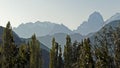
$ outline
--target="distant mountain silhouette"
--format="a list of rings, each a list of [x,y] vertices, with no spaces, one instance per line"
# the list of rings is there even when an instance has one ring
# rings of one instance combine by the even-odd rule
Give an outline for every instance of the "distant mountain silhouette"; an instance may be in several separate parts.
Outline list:
[[[78,33],[79,33],[83,35],[87,35],[87,34],[95,32],[102,28],[104,24],[104,21],[102,16],[99,12],[95,12],[93,13],[89,16],[88,21],[85,21],[77,28],[78,29],[73,32]]]
[[[34,33],[39,37],[39,36],[52,35],[56,33],[65,33],[69,34],[73,32],[64,25],[62,24],[57,24],[49,22],[42,22],[38,21],[34,23],[29,22],[31,23],[22,24],[18,26],[18,27],[13,29],[20,37],[27,38],[31,37]]]

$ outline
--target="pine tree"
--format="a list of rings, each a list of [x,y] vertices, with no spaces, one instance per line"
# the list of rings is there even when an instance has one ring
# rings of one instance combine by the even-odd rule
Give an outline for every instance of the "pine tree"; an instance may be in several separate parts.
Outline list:
[[[82,53],[83,41],[80,43],[78,43],[77,50],[77,60],[76,64],[77,62],[76,68],[80,68],[81,66],[81,58],[82,56],[81,55]]]
[[[90,68],[93,68],[93,62],[94,64],[92,56],[91,49],[92,45],[91,47],[89,38],[87,39],[85,39],[84,42],[85,45],[84,46],[85,50],[84,48],[85,54],[85,56],[86,60],[85,58],[86,64],[85,65]]]
[[[42,64],[41,53],[40,44],[38,40],[37,40],[35,35],[33,35],[31,39],[30,46],[30,68],[42,68]]]
[[[2,68],[2,62],[3,64],[2,59],[2,48],[3,50],[1,43],[0,46],[0,68]]]
[[[93,60],[91,52],[91,48],[90,41],[89,39],[84,39],[83,43],[81,47],[80,54],[81,52],[80,57],[80,68],[93,68],[94,67],[93,64],[94,63]]]
[[[16,64],[17,64],[17,68],[22,68],[20,67],[25,68],[29,68],[29,60],[30,62],[29,57],[31,57],[27,55],[29,55],[28,46],[29,45],[24,44],[20,45],[18,55],[17,61],[18,60]]]
[[[110,66],[110,61],[111,57],[109,56],[108,49],[105,45],[104,47],[99,47],[95,49],[96,58],[96,62],[95,67],[98,68],[109,68]]]
[[[77,50],[77,46],[78,42],[76,41],[75,40],[72,46],[72,57],[73,63],[76,63],[77,61],[77,52],[78,54]]]
[[[64,66],[63,60],[62,57],[62,50],[60,45],[59,48],[59,52],[58,59],[57,64],[58,62],[57,67],[58,68],[63,68]]]
[[[95,50],[95,54],[96,60],[95,67],[98,68],[107,68],[111,67],[111,63],[114,62],[112,60],[112,56],[111,58],[110,53],[108,49],[110,48],[108,48],[109,44],[107,41],[107,40],[106,36],[107,38],[106,33],[104,36],[100,35],[102,39],[102,40],[96,37],[96,40],[100,42],[98,42],[99,44],[100,45],[96,45]]]
[[[50,51],[50,62],[49,67],[52,68],[57,68],[58,66],[58,57],[59,45],[55,40],[55,38],[53,38],[52,43],[52,47]]]
[[[2,67],[5,68],[13,68],[15,65],[16,57],[15,59],[16,55],[16,48],[15,43],[13,39],[12,28],[10,24],[10,22],[8,22],[4,31],[3,38],[3,54],[2,52],[3,56],[3,62]]]
[[[114,59],[116,68],[120,68],[120,35],[119,30],[120,32],[120,27],[117,27],[117,29],[115,33],[113,34],[114,36],[114,42],[115,46],[114,51],[115,49],[115,55]]]
[[[55,68],[55,38],[53,38],[52,41],[52,48],[50,50],[50,59],[49,68]]]
[[[67,35],[66,40],[66,45],[64,47],[64,68],[72,68],[72,46],[71,39],[69,35]]]

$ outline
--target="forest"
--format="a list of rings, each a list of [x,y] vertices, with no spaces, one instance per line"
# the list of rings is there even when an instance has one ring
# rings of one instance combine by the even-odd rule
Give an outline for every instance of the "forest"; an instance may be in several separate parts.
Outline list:
[[[49,58],[50,56],[49,64],[49,68],[120,68],[120,47],[119,32],[117,32],[113,34],[114,38],[113,39],[115,46],[113,46],[113,50],[111,53],[110,46],[109,48],[106,38],[108,37],[101,37],[105,40],[98,40],[100,39],[96,37],[96,41],[97,39],[99,42],[99,46],[96,42],[96,45],[92,45],[90,40],[89,38],[85,38],[84,40],[80,42],[81,41],[76,41],[73,43],[72,44],[71,39],[69,35],[66,36],[66,43],[64,46],[64,50],[63,52],[60,44],[56,42],[55,38],[54,38],[50,41],[53,43],[49,45],[52,45],[52,48],[50,49]],[[20,45],[16,45],[14,39],[13,40],[12,28],[10,23],[9,21],[4,30],[2,41],[2,42],[0,45],[0,68],[42,68],[43,63],[44,61],[42,58],[40,43],[36,38],[36,35],[34,34],[27,43],[22,44]]]

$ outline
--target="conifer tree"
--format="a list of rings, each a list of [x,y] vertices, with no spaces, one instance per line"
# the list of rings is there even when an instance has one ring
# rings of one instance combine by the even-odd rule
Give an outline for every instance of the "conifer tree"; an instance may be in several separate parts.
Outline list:
[[[41,53],[40,44],[38,40],[37,40],[35,35],[33,35],[31,39],[30,46],[30,68],[42,68],[42,64]]]
[[[88,37],[87,40],[86,38],[84,42],[85,46],[85,50],[84,48],[85,54],[85,56],[86,60],[85,58],[86,64],[85,65],[90,68],[93,68],[94,66],[93,67],[94,63],[93,65],[94,62],[92,57],[91,48],[93,46],[90,45],[90,41]]]
[[[56,44],[55,39],[54,37],[52,40],[52,48],[50,50],[50,59],[49,68],[55,68],[55,42]]]
[[[87,67],[91,68],[95,67],[93,65],[93,62],[94,64],[91,52],[91,48],[90,41],[89,39],[85,39],[83,42],[80,52],[81,52],[80,57],[80,68],[89,68]]]
[[[10,24],[10,22],[8,22],[4,31],[3,38],[3,54],[2,52],[3,56],[3,62],[2,67],[5,68],[11,68],[9,67],[13,68],[15,65],[16,57],[15,59],[16,55],[16,48],[15,43],[13,39],[12,28]]]
[[[116,68],[120,68],[120,35],[119,30],[120,32],[120,27],[117,27],[116,32],[112,35],[114,35],[114,39],[115,49],[114,47],[115,53],[115,58],[114,56],[115,66]]]
[[[64,47],[64,68],[72,68],[72,46],[71,39],[69,35],[67,35],[66,40],[66,45]]]
[[[30,56],[27,55],[29,55],[28,46],[29,45],[23,44],[21,45],[20,45],[18,53],[18,59],[17,57],[18,62],[15,64],[17,64],[17,68],[22,68],[20,67],[25,68],[29,68],[29,63],[30,59],[29,61]]]
[[[64,66],[62,56],[62,51],[61,46],[59,46],[59,50],[58,61],[57,60],[58,65],[57,63],[57,68],[63,68]]]
[[[84,57],[82,55],[83,51],[82,53],[83,49],[82,51],[83,45],[83,41],[80,43],[78,43],[77,52],[77,67],[75,68],[82,68],[81,64],[82,66],[83,64],[83,62],[80,62],[83,60],[80,58]]]
[[[78,42],[76,41],[75,40],[72,46],[72,59],[73,63],[76,63],[77,59],[77,52],[78,54],[77,50],[77,46]]]
[[[50,62],[49,67],[52,68],[58,68],[59,62],[59,53],[58,55],[59,49],[59,45],[55,40],[55,38],[53,38],[52,43],[52,47],[50,51]]]
[[[109,44],[107,40],[107,37],[106,34],[103,35],[100,35],[101,39],[98,38],[96,37],[96,40],[99,41],[98,44],[96,45],[96,47],[95,47],[95,57],[96,57],[96,63],[95,63],[95,66],[96,68],[108,68],[111,67],[111,63],[114,62],[112,61],[112,57],[110,56],[110,53],[108,49],[109,49],[108,46],[109,46]],[[103,39],[101,40],[101,39]],[[104,32],[105,33],[105,32]]]

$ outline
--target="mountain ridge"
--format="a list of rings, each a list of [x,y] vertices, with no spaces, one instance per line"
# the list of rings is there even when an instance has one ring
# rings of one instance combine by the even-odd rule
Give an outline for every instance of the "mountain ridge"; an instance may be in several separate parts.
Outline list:
[[[53,35],[57,33],[62,33],[71,34],[78,33],[84,36],[86,35],[86,36],[91,33],[94,33],[98,31],[103,27],[106,25],[104,24],[110,23],[108,22],[120,19],[120,13],[116,13],[116,14],[112,16],[108,19],[105,21],[104,20],[101,14],[99,14],[101,13],[96,11],[91,14],[89,16],[88,20],[83,22],[79,27],[78,25],[78,28],[74,30],[69,29],[68,27],[63,24],[58,24],[47,21],[43,22],[37,21],[35,23],[31,22],[23,24],[21,24],[17,27],[13,29],[19,36],[25,38],[30,38],[34,33],[38,36],[37,37],[47,36],[48,35]]]
[[[41,36],[50,35],[57,33],[62,33],[60,32],[64,33],[68,33],[66,32],[71,33],[73,32],[69,29],[69,28],[62,24],[58,24],[49,22],[42,22],[38,21],[34,23],[29,22],[31,23],[22,24],[16,28],[12,29],[21,37],[28,38],[35,33],[37,36]],[[55,29],[58,28],[60,29]],[[61,29],[63,30],[60,30]]]

